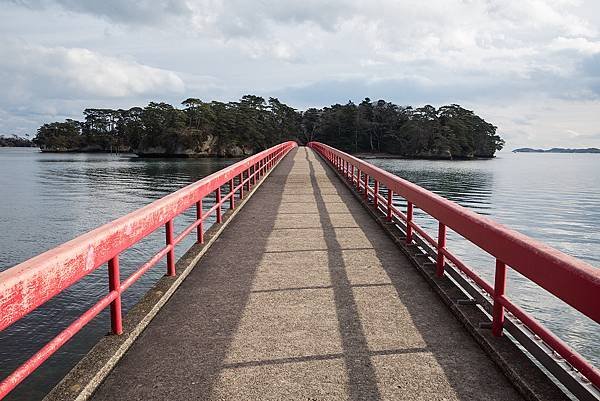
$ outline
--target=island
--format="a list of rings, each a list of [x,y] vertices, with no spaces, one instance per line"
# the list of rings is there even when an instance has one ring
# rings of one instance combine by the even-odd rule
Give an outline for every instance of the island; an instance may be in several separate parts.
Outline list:
[[[127,109],[84,109],[82,121],[71,119],[43,124],[38,130],[34,142],[44,152],[133,152],[143,157],[240,157],[252,154],[286,140],[294,140],[301,144],[319,141],[353,154],[390,155],[406,158],[459,159],[492,158],[497,150],[503,149],[504,141],[496,132],[497,128],[474,113],[456,104],[447,105],[438,108],[428,105],[422,107],[400,106],[384,100],[371,101],[368,97],[358,104],[351,102],[299,111],[272,97],[267,100],[257,95],[247,95],[235,102],[205,101],[195,98],[188,98],[178,107],[165,103],[150,102],[147,106]]]
[[[32,141],[27,138],[23,138],[16,135],[8,136],[0,135],[0,147],[32,147],[36,146]]]
[[[521,148],[515,149],[511,152],[518,153],[600,153],[600,148],[559,148],[543,149],[525,148]]]

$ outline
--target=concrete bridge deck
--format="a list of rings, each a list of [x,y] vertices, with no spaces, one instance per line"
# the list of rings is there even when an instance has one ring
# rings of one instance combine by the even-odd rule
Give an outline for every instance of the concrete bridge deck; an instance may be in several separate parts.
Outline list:
[[[373,400],[377,399],[424,400],[513,400],[521,398],[512,385],[452,314],[403,254],[329,167],[311,149],[299,148],[285,158],[229,225],[95,393],[93,400],[322,400],[336,399]]]

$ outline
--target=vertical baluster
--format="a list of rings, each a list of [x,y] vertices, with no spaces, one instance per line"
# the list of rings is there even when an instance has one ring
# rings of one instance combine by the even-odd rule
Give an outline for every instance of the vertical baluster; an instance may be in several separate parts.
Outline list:
[[[446,225],[440,222],[439,221],[438,230],[437,252],[436,275],[441,278],[444,274],[444,269],[445,257],[443,252],[446,246]]]
[[[492,332],[494,336],[503,336],[503,328],[505,316],[504,315],[504,308],[499,298],[505,294],[506,280],[506,265],[499,260],[496,260],[495,281],[493,299],[494,297],[492,316]]]
[[[387,191],[387,216],[386,220],[391,222],[392,221],[392,217],[393,197],[393,192],[388,186]]]
[[[166,245],[171,247],[167,254],[167,276],[175,276],[176,274],[175,264],[174,247],[173,241],[174,237],[173,230],[173,220],[169,220],[165,225],[166,233]]]
[[[201,221],[200,222],[197,227],[197,243],[203,244],[204,243],[203,222],[203,201],[202,199],[197,202],[196,203],[196,219]]]
[[[230,181],[229,186],[230,184],[230,209],[234,209],[235,207],[235,198],[234,183],[234,179],[233,177]]]
[[[240,189],[240,199],[243,199],[244,193],[244,186],[243,182],[244,178],[243,177],[244,175],[243,170],[239,175],[238,177],[239,181]]]
[[[221,200],[221,187],[218,187],[216,191],[216,202],[218,206],[217,205],[216,212],[216,222],[218,223],[222,223],[222,219]]]
[[[406,217],[407,215],[406,228],[407,226],[406,233],[406,243],[408,244],[412,243],[413,231],[413,229],[411,225],[412,224],[413,216],[413,205],[410,201],[407,204],[407,210]]]
[[[368,202],[369,198],[369,177],[365,172],[365,179],[364,183],[365,187],[364,197]]]
[[[111,302],[110,306],[111,328],[113,334],[119,335],[123,333],[122,318],[121,296],[120,283],[120,277],[119,256],[117,255],[108,261],[109,290],[110,291],[117,291],[118,293],[117,297]]]

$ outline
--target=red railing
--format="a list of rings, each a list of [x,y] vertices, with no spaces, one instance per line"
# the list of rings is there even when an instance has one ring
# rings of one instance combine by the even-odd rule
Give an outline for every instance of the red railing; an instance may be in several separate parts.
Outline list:
[[[203,223],[209,215],[216,213],[216,223],[222,223],[222,205],[228,201],[230,210],[235,207],[235,195],[244,198],[244,190],[249,191],[265,173],[292,149],[297,146],[295,142],[285,142],[227,167],[146,206],[0,273],[0,332],[104,264],[108,263],[109,292],[95,304],[0,383],[0,399],[5,396],[105,308],[110,306],[111,326],[114,334],[122,334],[121,294],[166,255],[167,259],[167,275],[176,276],[174,247],[193,231],[197,231],[197,242],[203,243]],[[166,233],[166,246],[124,280],[120,280],[119,254],[164,225]],[[196,220],[176,236],[173,231],[173,220],[191,207],[196,207]],[[216,203],[204,213],[203,209],[203,199],[214,193]],[[221,189],[225,186],[229,192],[224,196]]]
[[[423,188],[332,147],[313,141],[308,146],[317,151],[357,188],[367,199],[371,198],[377,210],[386,215],[388,222],[397,217],[406,226],[406,243],[413,243],[415,233],[437,250],[436,275],[442,277],[447,260],[473,281],[493,299],[492,320],[492,331],[495,336],[502,335],[505,319],[505,310],[511,313],[598,388],[600,388],[600,372],[580,355],[535,319],[505,296],[506,266],[510,267],[596,322],[600,324],[600,270],[588,264],[517,232],[509,229],[490,219],[479,215]],[[446,226],[497,259],[496,264],[494,286],[483,279],[449,250],[446,245]],[[413,207],[417,207],[438,221],[438,240],[434,239],[413,220]],[[407,201],[407,209],[405,214],[393,204],[394,193]],[[386,197],[380,193],[380,184],[387,188]]]

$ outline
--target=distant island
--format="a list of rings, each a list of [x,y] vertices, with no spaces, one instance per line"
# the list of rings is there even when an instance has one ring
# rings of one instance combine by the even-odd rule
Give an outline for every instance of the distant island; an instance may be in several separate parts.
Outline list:
[[[596,148],[559,148],[543,149],[523,148],[519,148],[514,150],[511,152],[518,153],[600,153],[600,149]]]
[[[146,157],[193,157],[214,156],[237,157],[253,154],[285,140],[294,140],[303,145],[311,141],[319,141],[353,154],[389,154],[407,158],[458,159],[490,158],[504,146],[504,140],[496,134],[496,127],[469,110],[453,104],[436,108],[428,105],[423,107],[400,106],[384,100],[372,101],[366,97],[359,105],[352,102],[299,111],[273,98],[266,99],[253,95],[246,95],[236,102],[203,101],[194,97],[184,100],[179,108],[166,103],[151,102],[145,107],[134,107],[130,109],[84,109],[84,121],[68,119],[63,122],[53,122],[41,125],[33,142],[44,152],[133,152]]]
[[[26,138],[19,137],[16,135],[8,136],[0,135],[0,147],[32,147],[36,146],[32,141]]]

